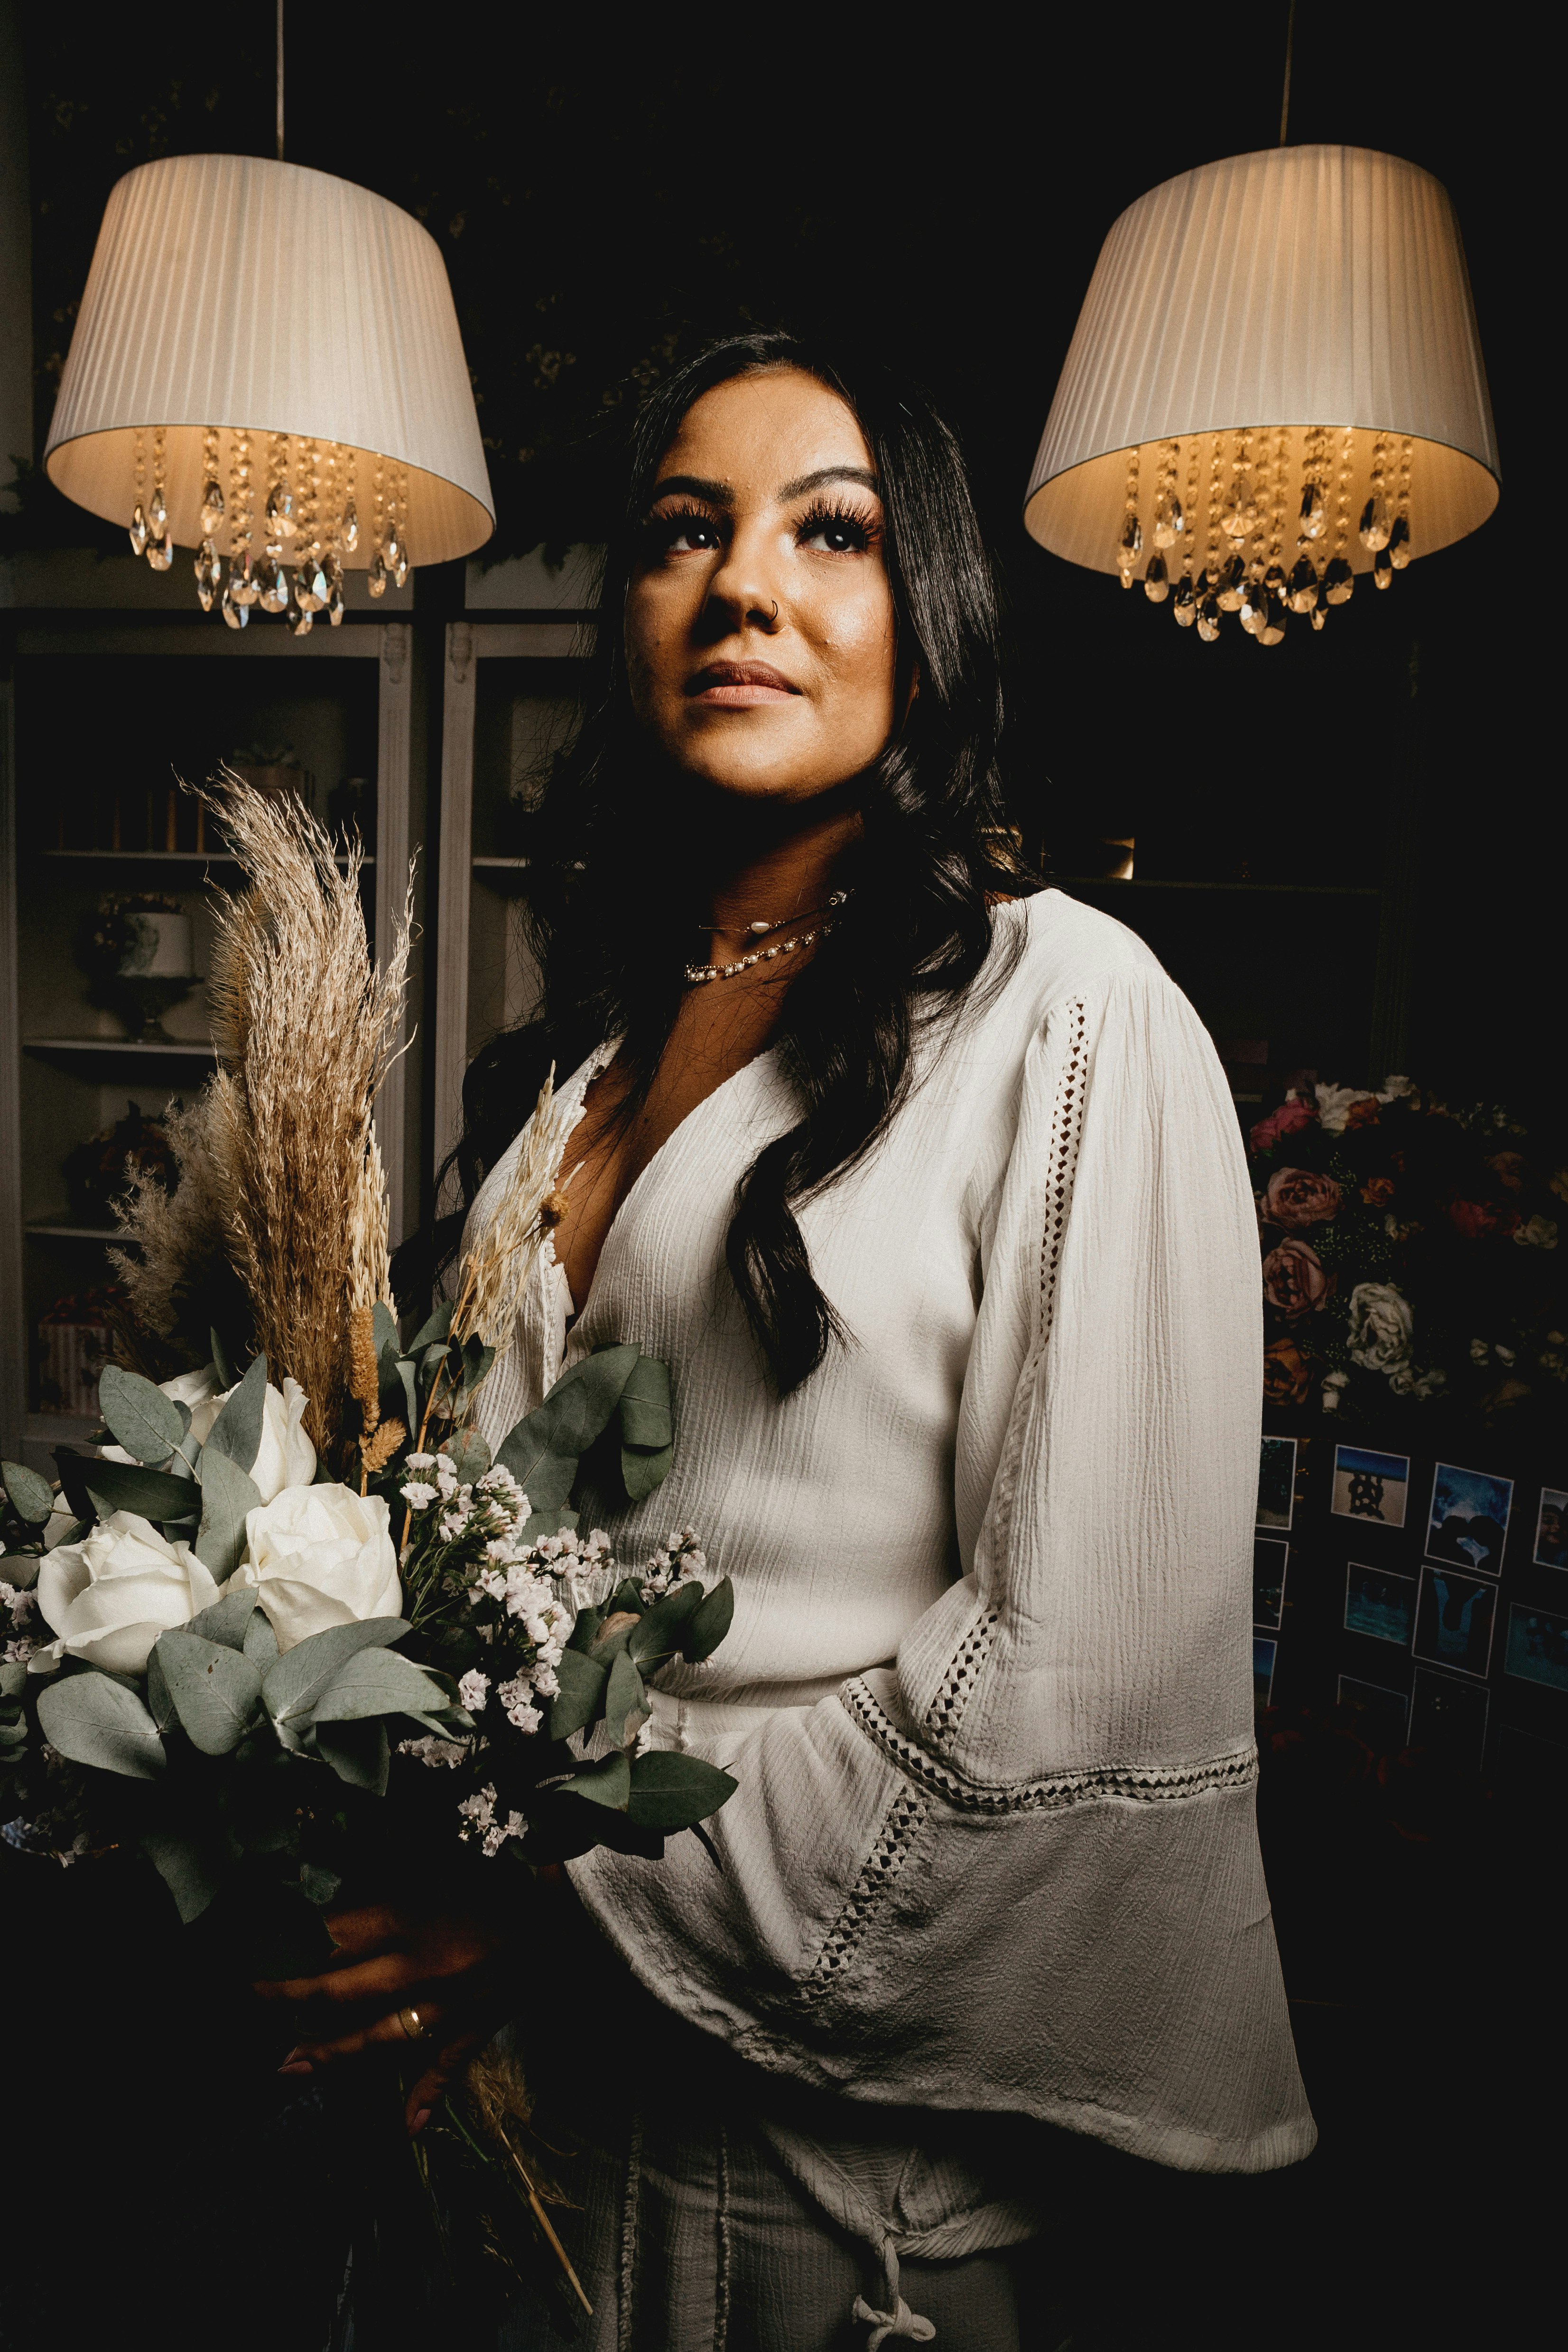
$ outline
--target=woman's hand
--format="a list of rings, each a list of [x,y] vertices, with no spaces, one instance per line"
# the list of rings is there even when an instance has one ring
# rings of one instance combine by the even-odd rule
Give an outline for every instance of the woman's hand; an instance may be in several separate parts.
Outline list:
[[[507,2004],[500,1979],[505,1938],[499,1929],[475,1916],[416,1913],[384,1905],[329,1915],[328,1925],[345,1963],[315,1978],[257,1982],[255,1990],[266,2000],[293,2003],[306,2011],[306,2032],[280,2071],[301,2074],[381,2050],[428,2049],[431,2062],[408,2096],[404,2114],[411,2135],[421,2130],[449,2081],[504,2021]],[[402,2013],[415,2011],[421,2031],[411,2037]]]

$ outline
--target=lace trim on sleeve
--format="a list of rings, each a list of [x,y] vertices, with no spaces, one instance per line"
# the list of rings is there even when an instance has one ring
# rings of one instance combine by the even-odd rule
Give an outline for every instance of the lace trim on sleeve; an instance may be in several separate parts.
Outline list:
[[[839,1696],[856,1726],[908,1778],[956,1809],[991,1814],[1069,1807],[1087,1801],[1118,1800],[1154,1802],[1184,1800],[1214,1790],[1252,1785],[1258,1775],[1257,1748],[1251,1737],[1219,1754],[1185,1765],[1112,1764],[1065,1770],[1029,1781],[991,1786],[970,1780],[934,1756],[929,1748],[903,1731],[866,1683],[858,1678],[846,1684]]]
[[[1037,1363],[1051,1335],[1061,1255],[1082,1139],[1088,1070],[1087,1011],[1083,999],[1072,999],[1062,1008],[1068,1025],[1067,1045],[1053,1106],[1040,1270],[1040,1320],[1032,1360]],[[991,1650],[999,1616],[997,1607],[987,1604],[969,1629],[925,1717],[923,1729],[934,1747],[950,1751]]]
[[[796,2009],[808,2009],[831,1989],[842,1969],[853,1957],[869,1927],[880,1899],[903,1869],[929,1811],[929,1800],[917,1790],[904,1790],[894,1796],[859,1876],[824,1938],[809,1974],[789,1998]]]

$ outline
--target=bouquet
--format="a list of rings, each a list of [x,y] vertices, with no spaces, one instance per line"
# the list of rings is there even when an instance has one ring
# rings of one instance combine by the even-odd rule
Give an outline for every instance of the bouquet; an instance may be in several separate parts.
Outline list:
[[[1529,1425],[1560,1417],[1568,1369],[1568,1255],[1558,1247],[1568,1191],[1564,1156],[1501,1106],[1449,1101],[1401,1076],[1376,1091],[1327,1084],[1293,1091],[1250,1130],[1250,1165],[1260,1227],[1265,1308],[1264,1393],[1270,1408],[1313,1407],[1351,1424],[1385,1425],[1390,1406]]]
[[[655,1491],[674,1461],[669,1373],[633,1345],[606,1346],[571,1366],[490,1455],[474,1412],[538,1251],[565,1206],[556,1179],[564,1136],[549,1079],[497,1216],[462,1265],[456,1293],[404,1346],[389,1297],[385,1193],[370,1112],[401,1018],[406,928],[389,973],[369,965],[353,853],[340,876],[330,844],[298,801],[263,801],[232,777],[213,792],[252,887],[222,908],[214,960],[220,1070],[205,1096],[170,1122],[179,1188],[136,1173],[121,1222],[140,1250],[120,1261],[132,1311],[158,1347],[181,1351],[204,1296],[218,1305],[204,1361],[161,1380],[116,1361],[100,1377],[101,1451],[58,1454],[59,1490],[21,1465],[5,1465],[6,1650],[0,1677],[0,1764],[15,1781],[13,1842],[69,1861],[112,1847],[138,1846],[163,1878],[179,1913],[248,1976],[310,1975],[331,1960],[327,1910],[368,1853],[413,1839],[524,1866],[610,1843],[657,1858],[669,1833],[699,1826],[735,1789],[730,1776],[696,1758],[650,1749],[647,1678],[670,1661],[707,1659],[731,1622],[731,1587],[707,1584],[696,1536],[685,1528],[629,1575],[571,1506],[581,1472],[638,1501]],[[498,2095],[494,2062],[477,2103],[547,2237],[556,2243],[516,2144],[517,2095]]]

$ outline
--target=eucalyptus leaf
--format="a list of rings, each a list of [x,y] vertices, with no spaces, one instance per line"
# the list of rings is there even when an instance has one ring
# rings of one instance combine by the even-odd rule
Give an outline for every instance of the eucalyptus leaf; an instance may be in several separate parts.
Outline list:
[[[210,1327],[209,1341],[213,1370],[216,1377],[217,1387],[220,1392],[227,1391],[235,1386],[238,1378],[228,1352],[215,1327]]]
[[[216,1602],[193,1618],[183,1630],[237,1653],[246,1649],[247,1631],[256,1607],[256,1588],[243,1584],[225,1592]]]
[[[268,1713],[276,1724],[309,1717],[318,1701],[350,1658],[362,1648],[387,1646],[412,1630],[402,1618],[380,1618],[331,1627],[296,1644],[265,1672],[262,1695]]]
[[[474,1485],[489,1468],[492,1461],[487,1442],[475,1431],[466,1430],[459,1432],[445,1441],[444,1450],[451,1458],[460,1484]]]
[[[640,1662],[666,1658],[683,1649],[686,1627],[700,1608],[706,1596],[702,1585],[695,1580],[677,1587],[649,1608],[635,1626],[630,1630],[627,1645],[632,1656]]]
[[[259,1452],[267,1383],[267,1361],[265,1353],[256,1356],[229,1396],[208,1432],[204,1452],[223,1454],[248,1476]]]
[[[681,1645],[685,1658],[693,1663],[698,1663],[711,1655],[724,1639],[733,1621],[735,1602],[734,1587],[730,1579],[727,1578],[710,1591],[694,1613]]]
[[[669,1369],[663,1361],[640,1354],[618,1400],[622,1445],[657,1453],[672,1446],[674,1436]]]
[[[579,1611],[568,1644],[569,1650],[584,1654],[591,1649],[599,1633],[603,1619],[603,1612],[596,1607],[586,1605]]]
[[[257,1667],[240,1652],[183,1629],[171,1629],[161,1635],[156,1646],[163,1675],[184,1729],[194,1746],[208,1755],[225,1755],[236,1748],[258,1709],[263,1680]]]
[[[444,1704],[444,1696],[423,1668],[393,1649],[363,1649],[346,1663],[314,1705],[317,1724],[348,1721],[398,1713],[423,1714]]]
[[[231,1576],[239,1565],[246,1548],[246,1520],[247,1513],[261,1507],[262,1496],[246,1471],[221,1449],[209,1444],[204,1454],[201,1485],[202,1516],[194,1548],[197,1556],[220,1581]]]
[[[107,1675],[89,1671],[55,1682],[39,1696],[38,1718],[47,1738],[59,1752],[78,1763],[142,1780],[157,1779],[165,1769],[165,1753],[154,1719],[134,1692]]]
[[[175,1403],[150,1381],[112,1362],[105,1363],[99,1382],[99,1402],[103,1417],[118,1444],[141,1463],[154,1466],[167,1460],[183,1440],[186,1430]]]
[[[180,1831],[162,1827],[143,1832],[141,1847],[157,1868],[173,1897],[183,1924],[189,1925],[205,1911],[221,1885],[221,1872],[202,1842]]]
[[[160,1733],[166,1732],[178,1724],[178,1714],[154,1645],[149,1658],[147,1675],[147,1703]]]
[[[688,1828],[714,1814],[739,1785],[731,1774],[693,1755],[656,1750],[631,1760],[627,1817],[637,1826],[666,1832]]]
[[[245,1654],[264,1675],[277,1660],[280,1654],[276,1633],[265,1612],[258,1606],[252,1613],[246,1626],[243,1647]]]
[[[462,1391],[465,1396],[471,1394],[483,1381],[495,1360],[497,1349],[482,1343],[476,1334],[467,1340],[464,1350]]]
[[[397,1323],[390,1307],[383,1301],[377,1300],[372,1307],[372,1345],[378,1359],[390,1348],[396,1353],[400,1346]]]
[[[18,1591],[30,1590],[36,1583],[43,1556],[40,1552],[0,1552],[0,1574]],[[76,1522],[62,1535],[61,1541],[75,1543],[90,1530],[82,1522]]]
[[[454,1300],[444,1300],[439,1304],[426,1322],[409,1342],[405,1353],[409,1358],[418,1359],[425,1349],[438,1343],[444,1344],[449,1335],[455,1305]]]
[[[406,1356],[398,1359],[395,1365],[402,1397],[402,1414],[413,1438],[417,1436],[421,1424],[415,1366]]]
[[[18,1699],[25,1692],[28,1679],[28,1671],[25,1662],[18,1660],[0,1663],[0,1700],[8,1701]]]
[[[523,1543],[534,1544],[546,1535],[556,1535],[579,1526],[580,1513],[563,1506],[554,1506],[546,1509],[533,1511],[520,1532]]]
[[[0,1462],[0,1480],[12,1508],[19,1518],[29,1525],[43,1526],[50,1517],[56,1499],[48,1481],[26,1465],[10,1461]]]
[[[498,1450],[496,1459],[516,1475],[537,1516],[567,1504],[581,1454],[609,1423],[640,1351],[629,1345],[608,1348],[590,1356],[563,1374],[538,1407],[513,1428]],[[530,1525],[524,1537],[533,1541],[546,1529]]]
[[[550,1704],[548,1729],[550,1740],[563,1739],[594,1721],[602,1714],[608,1678],[606,1668],[570,1646],[564,1653],[556,1669],[559,1688]]]
[[[320,1907],[330,1902],[342,1885],[341,1874],[322,1864],[307,1861],[300,1863],[299,1884],[308,1900]]]
[[[66,1503],[77,1515],[78,1520],[89,1526],[97,1519],[98,1512],[87,1487],[86,1475],[89,1469],[97,1466],[97,1458],[69,1446],[53,1448],[54,1458],[60,1480],[62,1495]]]
[[[390,1745],[384,1720],[378,1717],[333,1723],[318,1728],[311,1737],[315,1751],[345,1783],[385,1795],[390,1768]]]
[[[632,1739],[651,1711],[642,1675],[628,1650],[623,1648],[617,1653],[612,1664],[605,1693],[604,1716],[612,1736],[621,1742]]]
[[[89,1493],[100,1518],[122,1509],[156,1522],[183,1519],[193,1515],[200,1500],[191,1482],[172,1477],[157,1470],[99,1459],[85,1465],[85,1478]]]
[[[560,1785],[560,1793],[578,1795],[612,1811],[622,1812],[626,1811],[631,1791],[631,1778],[628,1759],[622,1751],[618,1751],[587,1768]]]
[[[643,1452],[623,1445],[621,1454],[621,1474],[628,1498],[632,1504],[645,1500],[668,1476],[674,1463],[674,1446],[669,1445],[658,1451]]]

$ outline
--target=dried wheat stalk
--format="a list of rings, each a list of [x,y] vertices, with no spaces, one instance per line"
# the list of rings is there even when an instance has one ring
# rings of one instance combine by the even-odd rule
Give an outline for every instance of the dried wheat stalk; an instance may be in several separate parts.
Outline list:
[[[164,1339],[176,1332],[183,1301],[214,1288],[214,1277],[229,1266],[233,1207],[225,1169],[214,1147],[212,1097],[206,1089],[193,1105],[172,1104],[161,1117],[180,1171],[180,1181],[171,1192],[159,1179],[132,1169],[130,1192],[114,1208],[120,1233],[136,1252],[111,1248],[108,1256],[127,1293],[135,1322]]]
[[[560,1163],[572,1120],[553,1097],[553,1063],[520,1144],[517,1157],[494,1216],[473,1237],[462,1260],[451,1328],[452,1339],[460,1345],[476,1336],[483,1345],[500,1350],[513,1333],[531,1270],[545,1240],[564,1214],[566,1179],[559,1178]]]
[[[212,1083],[211,1144],[226,1198],[231,1255],[251,1297],[257,1332],[276,1381],[292,1374],[309,1398],[306,1422],[319,1450],[331,1454],[337,1444],[349,1360],[349,1311],[387,1297],[388,1206],[371,1120],[372,1103],[400,1045],[412,912],[410,893],[387,964],[379,971],[371,960],[360,898],[361,850],[352,848],[340,873],[330,838],[298,798],[266,799],[225,770],[199,793],[223,824],[248,887],[241,897],[219,896],[210,987],[219,1070]]]

